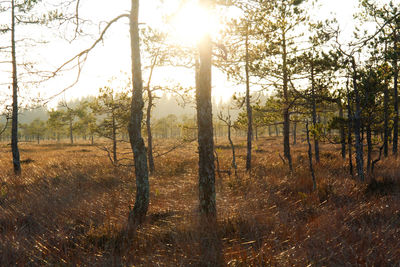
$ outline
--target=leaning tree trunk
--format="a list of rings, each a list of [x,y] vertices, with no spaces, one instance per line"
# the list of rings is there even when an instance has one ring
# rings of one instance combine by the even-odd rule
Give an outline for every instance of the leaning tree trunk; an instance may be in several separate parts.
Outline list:
[[[246,51],[246,56],[245,54],[246,62],[245,66],[246,78],[246,107],[248,123],[247,136],[247,150],[246,165],[246,169],[248,172],[251,168],[251,160],[252,146],[253,130],[253,126],[252,109],[250,101],[250,90],[249,69],[249,47],[248,30],[248,26],[247,24],[246,35],[245,45]]]
[[[397,34],[397,30],[394,30],[394,45],[393,49],[394,51],[393,66],[394,92],[394,116],[393,123],[394,121],[393,128],[393,154],[397,156],[398,148],[398,137],[399,117],[399,113],[398,92],[398,76],[399,72],[398,65],[398,47],[397,40],[398,36]]]
[[[357,72],[356,65],[354,57],[352,58],[353,78],[353,87],[355,95],[356,106],[356,110],[353,119],[354,123],[353,124],[354,128],[356,152],[356,159],[357,173],[360,180],[365,181],[364,172],[363,146],[361,136],[361,103],[360,96],[358,91],[357,82]]]
[[[14,173],[18,176],[21,172],[20,157],[18,145],[18,90],[17,67],[16,59],[15,28],[15,1],[13,0],[11,2],[12,19],[11,17],[11,46],[12,52],[11,50],[12,60],[12,76],[13,80],[12,85],[13,90],[12,115],[11,145],[12,149],[13,163]]]
[[[141,65],[138,22],[139,8],[139,0],[131,0],[130,27],[131,49],[133,90],[131,106],[131,115],[128,129],[129,133],[131,147],[133,152],[136,180],[136,198],[134,206],[129,215],[129,228],[134,230],[137,226],[143,222],[147,213],[149,204],[149,189],[148,170],[146,150],[144,142],[141,133],[141,126],[143,115],[143,108],[144,104],[143,99],[143,87]]]

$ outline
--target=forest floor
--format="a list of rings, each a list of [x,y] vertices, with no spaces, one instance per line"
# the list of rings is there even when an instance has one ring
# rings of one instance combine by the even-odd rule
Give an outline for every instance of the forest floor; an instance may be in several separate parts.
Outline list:
[[[12,172],[10,147],[3,143],[0,150],[0,266],[50,265],[115,266],[179,266],[196,265],[200,261],[198,221],[197,148],[194,142],[156,159],[156,174],[150,178],[151,198],[147,220],[138,230],[134,238],[126,242],[122,236],[127,222],[127,215],[135,200],[135,180],[131,167],[113,167],[104,151],[89,145],[45,144],[21,143],[22,175],[16,178]],[[337,146],[321,145],[321,162],[315,166],[318,189],[313,193],[305,143],[293,146],[294,172],[291,176],[278,153],[282,150],[281,139],[264,138],[257,141],[254,148],[254,167],[250,174],[244,173],[245,157],[245,140],[236,140],[239,172],[238,178],[223,172],[217,180],[218,237],[222,244],[224,260],[229,266],[400,266],[400,161],[392,158],[382,160],[377,165],[375,173],[376,182],[361,183],[348,174],[347,162],[342,160]],[[216,146],[222,171],[229,169],[231,157],[230,147],[225,142]],[[158,151],[168,150],[168,142],[159,142]]]

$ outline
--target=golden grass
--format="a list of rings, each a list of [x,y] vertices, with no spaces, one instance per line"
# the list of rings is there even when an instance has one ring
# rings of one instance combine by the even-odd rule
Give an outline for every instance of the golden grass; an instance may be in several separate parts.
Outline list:
[[[0,265],[61,265],[106,266],[119,265],[152,266],[182,266],[198,264],[201,258],[199,244],[202,237],[197,224],[197,158],[195,142],[156,159],[157,172],[151,179],[151,201],[147,220],[132,240],[124,241],[123,230],[127,221],[127,214],[135,199],[135,182],[132,170],[128,167],[118,168],[113,167],[103,152],[95,147],[78,145],[59,145],[50,143],[41,145],[21,144],[23,174],[19,178],[12,175],[9,146],[2,144],[0,154]],[[322,146],[321,163],[315,166],[319,190],[312,192],[312,181],[308,171],[305,145],[300,144],[293,148],[295,173],[290,175],[278,154],[281,149],[280,141],[268,139],[257,141],[252,174],[239,172],[240,180],[222,173],[222,179],[217,178],[218,236],[222,243],[224,259],[228,266],[350,266],[358,265],[379,266],[400,264],[400,220],[399,161],[390,159],[379,162],[376,169],[377,183],[360,183],[348,175],[346,163],[341,160],[337,148],[327,145]],[[228,169],[230,165],[230,148],[224,144],[218,151],[221,169]],[[241,145],[238,151],[239,170],[244,170],[245,148]],[[245,140],[235,140],[240,145]]]

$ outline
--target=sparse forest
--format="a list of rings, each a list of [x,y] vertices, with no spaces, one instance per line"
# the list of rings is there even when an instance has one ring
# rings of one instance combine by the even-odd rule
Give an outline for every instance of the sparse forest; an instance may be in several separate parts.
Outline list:
[[[0,266],[400,266],[400,191],[399,112],[400,2],[396,0],[360,0],[348,1],[304,0],[224,0],[122,1],[108,5],[90,0],[0,0]],[[330,13],[338,4],[347,10],[343,13]]]

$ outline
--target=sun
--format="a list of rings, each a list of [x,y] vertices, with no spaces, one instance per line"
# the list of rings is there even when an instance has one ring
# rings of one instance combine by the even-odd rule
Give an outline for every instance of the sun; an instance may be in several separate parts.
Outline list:
[[[209,34],[213,39],[217,36],[221,29],[221,24],[216,15],[212,12],[201,6],[195,1],[187,1],[184,5],[180,7],[173,17],[171,22],[172,28],[172,38],[174,39],[182,45],[190,46],[195,45],[206,35]]]

